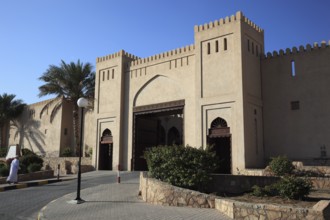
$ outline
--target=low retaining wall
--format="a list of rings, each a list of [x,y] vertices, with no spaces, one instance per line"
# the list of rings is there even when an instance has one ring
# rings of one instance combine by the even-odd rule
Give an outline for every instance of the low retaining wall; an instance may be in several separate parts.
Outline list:
[[[323,220],[330,219],[330,200],[321,200],[311,208],[298,208],[294,207],[270,204],[255,204],[236,201],[231,199],[227,199],[212,195],[205,194],[191,190],[184,189],[177,187],[171,185],[152,178],[149,179],[146,172],[140,172],[140,193],[143,200],[149,203],[172,206],[185,206],[203,208],[214,208],[233,219],[314,219]],[[230,183],[229,179],[233,180],[232,185],[233,188],[238,186],[239,180],[244,182],[244,178],[248,179],[249,184],[241,184],[246,186],[254,182],[247,176],[230,176],[234,178],[225,177],[226,182]],[[259,183],[264,184],[268,181],[264,181]],[[219,181],[220,177],[216,180]],[[229,175],[221,175],[225,176]]]
[[[57,176],[58,170],[58,165],[60,165],[60,175],[77,174],[78,170],[78,163],[79,157],[46,157],[42,158],[44,161],[43,165],[42,170],[53,170]],[[82,157],[81,160],[81,173],[93,171],[95,170],[94,166],[92,166],[92,161],[90,157]],[[0,158],[0,160],[5,161],[6,161],[5,158]]]
[[[330,177],[311,177],[309,178],[312,182],[314,190],[315,189],[325,189],[330,190]]]
[[[43,158],[44,162],[43,165],[43,169],[48,170],[54,170],[57,175],[58,169],[58,165],[60,165],[60,175],[75,174],[78,172],[78,163],[79,157],[50,157],[48,158]],[[82,157],[81,164],[81,171],[82,173],[92,171],[96,169],[92,166],[92,161],[90,157]]]
[[[324,200],[320,201],[311,208],[297,208],[286,206],[266,204],[255,204],[240,202],[234,200],[226,199],[221,199],[217,198],[215,201],[215,208],[222,213],[233,219],[288,219],[286,220],[293,219],[314,219],[323,220],[330,219],[330,200]]]
[[[216,196],[212,195],[205,194],[195,191],[181,188],[177,187],[171,185],[157,180],[152,178],[148,178],[146,172],[140,172],[140,193],[143,200],[149,203],[156,204],[171,206],[185,206],[199,208],[214,208],[215,206],[214,204]]]
[[[18,180],[19,182],[24,181],[36,180],[43,179],[54,178],[54,171],[52,170],[49,170],[45,171],[40,171],[32,173],[24,174],[19,174],[18,176]],[[7,177],[0,177],[0,184],[5,184],[6,182]]]

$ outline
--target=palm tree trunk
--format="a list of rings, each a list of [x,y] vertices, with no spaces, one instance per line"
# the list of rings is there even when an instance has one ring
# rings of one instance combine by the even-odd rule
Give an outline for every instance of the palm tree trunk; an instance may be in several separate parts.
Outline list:
[[[80,137],[79,130],[80,126],[79,119],[79,109],[77,105],[73,104],[73,123],[74,135],[75,151],[75,155],[78,156],[80,152],[79,148],[80,146]]]
[[[4,131],[2,124],[0,124],[0,148],[3,147],[4,147],[3,142],[4,138],[2,137],[4,136],[3,133],[3,129]]]
[[[1,135],[0,139],[1,143],[0,141],[0,147],[9,147],[7,146],[8,144],[8,137],[9,129],[8,131],[9,126],[7,125],[10,124],[6,122],[4,123],[0,126],[0,137]]]

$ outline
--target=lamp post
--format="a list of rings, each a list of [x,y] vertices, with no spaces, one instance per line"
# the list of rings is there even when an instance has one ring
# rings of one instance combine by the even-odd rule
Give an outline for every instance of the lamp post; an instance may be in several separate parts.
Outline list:
[[[79,155],[78,170],[77,189],[77,195],[76,199],[71,203],[79,204],[84,203],[82,202],[86,202],[80,198],[80,194],[81,178],[81,163],[82,151],[83,133],[83,125],[84,119],[83,121],[84,111],[84,107],[85,109],[88,105],[88,100],[84,98],[79,98],[77,102],[78,107],[82,108],[81,109],[81,121],[80,126],[81,124],[80,133],[80,138]]]

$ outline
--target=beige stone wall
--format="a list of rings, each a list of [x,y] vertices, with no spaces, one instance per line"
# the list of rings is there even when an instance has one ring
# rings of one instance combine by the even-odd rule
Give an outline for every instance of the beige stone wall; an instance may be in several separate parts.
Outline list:
[[[222,118],[227,121],[228,126],[232,135],[231,140],[232,172],[236,172],[236,168],[245,168],[244,153],[244,138],[242,77],[241,35],[241,23],[243,18],[242,14],[238,12],[237,14],[203,26],[195,26],[195,33],[196,57],[196,92],[195,96],[196,102],[196,133],[197,142],[205,147],[207,144],[207,137],[211,122],[218,117]],[[217,42],[218,41],[219,50],[216,52]],[[208,47],[210,47],[210,53],[208,53]],[[227,44],[227,48],[225,48],[225,41]],[[202,129],[199,128],[202,123]],[[199,114],[200,109],[203,111]]]
[[[330,56],[329,44],[324,43],[317,45],[295,48],[264,55],[264,31],[244,16],[241,12],[219,20],[194,27],[194,41],[192,45],[144,58],[137,57],[122,50],[113,54],[97,58],[96,63],[96,80],[94,108],[85,113],[85,120],[83,148],[85,152],[93,148],[92,164],[98,169],[100,139],[105,129],[110,129],[113,136],[113,168],[120,164],[123,170],[130,170],[133,147],[133,108],[147,105],[179,100],[184,100],[183,125],[184,146],[206,147],[208,132],[213,120],[219,117],[225,120],[230,128],[231,138],[231,165],[232,173],[237,174],[249,168],[260,168],[264,166],[264,161],[272,156],[285,155],[294,160],[313,160],[320,157],[322,146],[327,152],[330,139],[329,116],[330,106],[327,99],[330,89],[328,85],[330,65],[328,61]],[[52,123],[49,122],[52,106],[40,118],[40,111],[47,101],[29,105],[30,110],[26,111],[20,120],[21,124],[11,129],[9,143],[21,145],[43,155],[50,156],[58,156],[65,147],[73,145],[72,110],[65,104]],[[299,110],[291,110],[291,102],[299,103]],[[292,60],[295,65],[295,76],[291,72]]]
[[[46,170],[53,170],[55,175],[58,175],[58,166],[59,164],[60,171],[60,175],[76,174],[78,171],[78,165],[79,157],[61,157],[53,158],[55,157],[51,157],[47,158],[43,158],[44,162],[43,165],[43,169]],[[95,170],[95,168],[92,164],[92,162],[91,158],[87,157],[81,159],[81,172],[87,172]]]
[[[330,110],[330,106],[328,101],[330,76],[329,74],[330,66],[329,60],[330,56],[330,50],[328,45],[324,42],[320,45],[310,46],[288,49],[284,52],[283,50],[269,54],[262,61],[261,66],[263,75],[262,76],[264,115],[264,144],[266,152],[266,158],[279,155],[287,155],[290,159],[297,160],[312,159],[321,157],[321,152],[320,147],[324,146],[329,149],[328,144],[330,141],[330,126],[329,128],[330,120],[329,114]],[[291,109],[291,102],[299,102],[299,110],[294,110]],[[294,61],[295,69],[295,75],[292,74],[292,61]]]
[[[52,122],[50,122],[51,113],[55,105],[60,100],[55,100],[41,116],[41,111],[46,104],[51,100],[45,101],[29,105],[27,107],[19,119],[14,122],[11,126],[9,142],[10,145],[20,144],[21,148],[26,148],[31,150],[40,155],[54,157],[60,156],[59,155],[61,147],[70,146],[71,140],[72,126],[71,128],[69,124],[65,123],[70,120],[70,114],[63,115],[63,108],[59,109]],[[62,123],[68,128],[68,134],[64,135]],[[61,145],[61,141],[63,138],[63,146]],[[68,110],[66,105],[66,107],[66,113]]]
[[[329,218],[329,201],[323,199],[311,208],[298,208],[287,206],[276,205],[268,204],[256,204],[243,202],[239,202],[234,200],[226,199],[215,199],[215,209],[219,210],[222,213],[233,219],[317,219],[324,220]]]
[[[264,167],[263,137],[263,110],[261,84],[261,68],[260,70],[261,57],[263,53],[264,43],[264,31],[245,18],[245,22],[242,22],[242,35],[241,39],[242,43],[241,49],[242,51],[243,81],[244,113],[244,130],[245,138],[244,142],[245,150],[245,168],[257,168]]]
[[[172,206],[184,206],[198,208],[213,208],[215,207],[214,203],[216,196],[207,194],[201,193],[197,191],[190,190],[177,187],[171,185],[157,180],[152,178],[148,178],[147,174],[141,171],[140,176],[140,181],[139,190],[143,200],[149,203],[154,204]]]

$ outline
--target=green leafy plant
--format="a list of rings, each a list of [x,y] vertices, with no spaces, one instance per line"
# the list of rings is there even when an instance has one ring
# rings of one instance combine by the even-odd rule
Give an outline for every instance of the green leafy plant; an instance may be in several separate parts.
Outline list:
[[[283,156],[280,156],[272,158],[269,164],[269,169],[270,167],[271,172],[278,176],[289,175],[293,173],[294,167],[292,163],[287,157]]]
[[[40,171],[42,167],[42,165],[37,163],[31,163],[33,164],[29,164],[29,167],[28,165],[27,169],[29,173]]]
[[[42,168],[43,163],[43,159],[37,155],[33,154],[27,154],[29,155],[25,155],[20,158],[20,169],[21,167],[20,173],[24,173],[28,172],[28,168],[30,164],[39,164]]]
[[[73,152],[71,148],[68,147],[64,149],[61,155],[61,156],[66,157],[72,157],[73,156]]]
[[[7,148],[5,147],[0,147],[0,157],[6,157],[7,153]]]
[[[149,171],[152,177],[169,183],[176,186],[192,189],[198,190],[202,190],[204,184],[210,180],[209,174],[213,172],[217,167],[217,162],[216,158],[215,153],[206,150],[194,148],[189,146],[158,146],[156,147],[150,148],[145,152],[144,156],[146,159]]]
[[[268,185],[264,187],[254,186],[253,185],[251,194],[255,196],[261,197],[264,196],[280,196],[284,198],[297,200],[299,199],[300,200],[307,196],[312,188],[312,184],[310,180],[309,179],[299,178],[292,176],[283,176],[279,182],[269,185]]]
[[[25,148],[21,150],[22,152],[22,156],[29,155],[36,155],[34,152],[28,149]]]
[[[302,178],[298,178],[293,176],[285,176],[277,183],[276,184],[276,189],[278,190],[278,194],[282,197],[290,199],[298,199],[300,200],[307,196],[312,188],[312,184],[310,180]]]
[[[9,175],[9,167],[4,163],[0,163],[0,176],[4,177]]]

